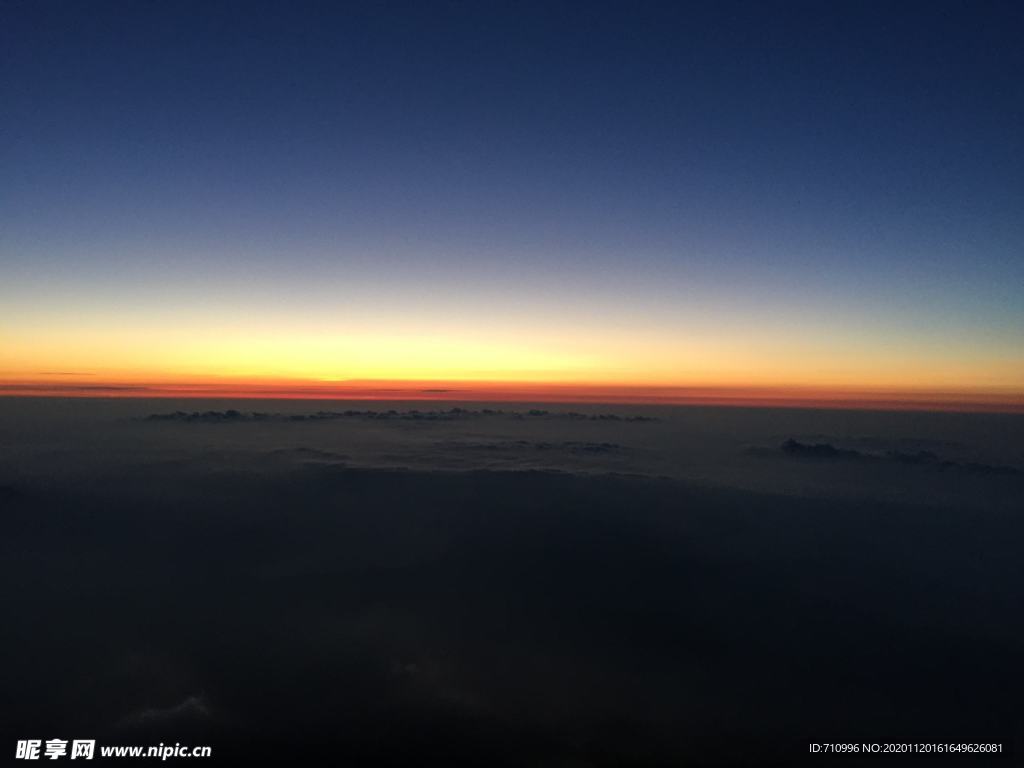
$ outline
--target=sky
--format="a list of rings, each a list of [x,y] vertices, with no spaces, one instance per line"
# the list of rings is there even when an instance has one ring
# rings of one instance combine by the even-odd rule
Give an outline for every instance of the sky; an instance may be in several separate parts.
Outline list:
[[[1024,8],[1014,2],[746,2],[502,3],[0,2],[0,391],[84,393],[187,391],[310,393],[389,384],[429,389],[432,383],[547,394],[730,392],[934,393],[951,400],[1024,401]]]

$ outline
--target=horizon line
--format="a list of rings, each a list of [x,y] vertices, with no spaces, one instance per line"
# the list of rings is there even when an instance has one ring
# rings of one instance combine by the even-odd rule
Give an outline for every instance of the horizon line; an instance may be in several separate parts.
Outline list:
[[[1024,393],[1001,388],[948,389],[913,387],[794,385],[628,385],[536,382],[365,380],[333,381],[287,380],[196,382],[106,382],[93,379],[87,382],[0,381],[0,397],[38,397],[130,399],[170,399],[355,401],[518,402],[685,406],[778,407],[865,410],[963,412],[1024,414]]]

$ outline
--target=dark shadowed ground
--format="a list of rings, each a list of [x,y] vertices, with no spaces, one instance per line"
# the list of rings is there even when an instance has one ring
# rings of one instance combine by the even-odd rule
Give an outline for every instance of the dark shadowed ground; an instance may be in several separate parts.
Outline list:
[[[811,741],[1000,742],[1021,754],[1024,552],[1024,419],[1012,416],[658,408],[519,406],[392,404],[128,402],[0,400],[0,510],[3,516],[0,647],[5,750],[18,738],[93,738],[107,744],[210,743],[218,762],[257,761],[362,765],[734,765],[799,762]]]

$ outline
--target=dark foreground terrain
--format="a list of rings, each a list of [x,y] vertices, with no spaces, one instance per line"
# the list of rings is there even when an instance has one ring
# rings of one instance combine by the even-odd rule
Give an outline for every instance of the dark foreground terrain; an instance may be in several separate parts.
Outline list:
[[[4,532],[0,549],[2,716],[5,751],[19,738],[93,738],[105,744],[210,744],[219,763],[375,765],[725,765],[797,762],[805,758],[808,742],[1000,742],[1021,755],[1024,625],[1021,608],[1024,525],[1014,500],[1021,478],[1008,469],[981,477],[963,462],[949,468],[879,459],[854,464],[854,473],[918,472],[904,486],[984,483],[998,503],[926,503],[891,492],[862,496],[731,487],[658,473],[578,467],[580,456],[631,453],[662,423],[607,427],[618,432],[534,435],[541,448],[492,423],[493,447],[480,449],[481,434],[429,434],[441,451],[472,441],[469,454],[565,455],[566,466],[365,467],[305,435],[271,448],[266,435],[199,431],[176,433],[173,450],[149,435],[144,453],[124,435],[171,427],[119,416],[108,434],[92,422],[72,440],[27,439],[23,421],[11,415],[5,435],[9,462],[0,492]],[[796,458],[755,456],[737,442],[737,460],[786,470]],[[809,479],[837,469],[813,456],[801,467]],[[189,424],[181,430],[251,430],[252,424]]]

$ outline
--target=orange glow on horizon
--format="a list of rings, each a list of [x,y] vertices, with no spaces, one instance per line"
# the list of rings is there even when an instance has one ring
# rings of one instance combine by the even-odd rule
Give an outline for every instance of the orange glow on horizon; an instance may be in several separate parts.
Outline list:
[[[231,398],[673,404],[1024,412],[1024,360],[983,346],[969,354],[947,355],[945,350],[894,342],[881,348],[852,339],[781,334],[771,329],[736,329],[730,333],[694,333],[654,328],[579,328],[457,327],[430,326],[408,331],[402,324],[335,327],[325,320],[320,328],[277,322],[202,325],[184,318],[174,326],[140,317],[135,322],[89,321],[23,328],[5,336],[0,371],[0,396]]]
[[[130,380],[108,381],[97,377],[55,372],[43,378],[21,378],[0,380],[0,396],[63,397],[229,399],[274,399],[481,402],[619,403],[625,404],[911,410],[1024,413],[1024,394],[999,388],[945,390],[871,387],[694,385],[690,386],[631,385],[513,381],[465,381],[361,380],[337,381],[211,378],[191,380]]]

